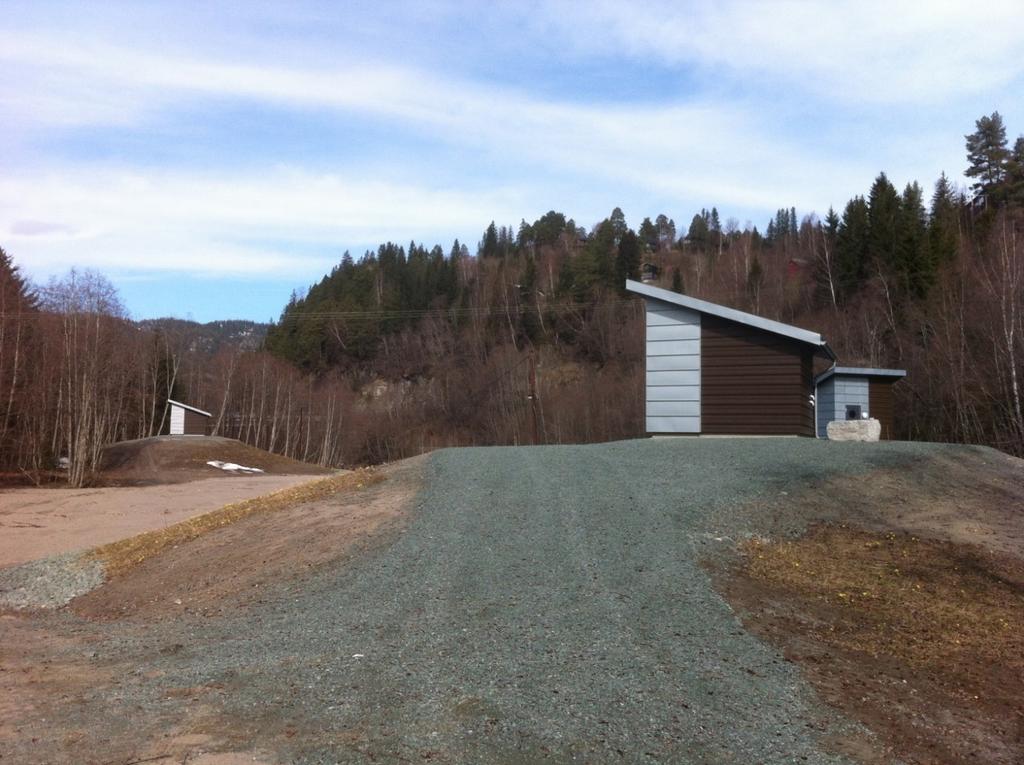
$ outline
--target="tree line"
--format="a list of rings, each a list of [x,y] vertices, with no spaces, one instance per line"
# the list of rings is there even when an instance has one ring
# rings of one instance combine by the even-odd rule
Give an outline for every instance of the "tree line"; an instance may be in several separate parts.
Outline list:
[[[394,460],[438,446],[529,442],[533,420],[544,443],[581,442],[640,436],[643,428],[643,311],[623,289],[625,278],[638,279],[822,332],[847,364],[904,367],[909,377],[897,387],[897,430],[900,437],[991,444],[1024,455],[1021,378],[1024,373],[1024,267],[1020,239],[1024,216],[1024,137],[1009,146],[999,113],[979,119],[965,143],[971,188],[959,188],[942,174],[928,191],[912,180],[900,190],[881,172],[868,190],[822,218],[781,206],[763,230],[722,217],[715,206],[696,212],[685,229],[664,213],[644,218],[634,230],[618,207],[588,230],[556,210],[516,227],[490,222],[473,250],[456,240],[451,247],[387,243],[356,258],[350,254],[303,294],[293,294],[259,348],[195,343],[185,326],[132,323],[109,282],[94,272],[74,272],[40,287],[27,284],[8,255],[0,256],[0,467],[39,478],[67,458],[72,484],[93,481],[105,442],[153,435],[167,429],[167,398],[177,398],[212,412],[214,431],[292,457],[331,466]]]

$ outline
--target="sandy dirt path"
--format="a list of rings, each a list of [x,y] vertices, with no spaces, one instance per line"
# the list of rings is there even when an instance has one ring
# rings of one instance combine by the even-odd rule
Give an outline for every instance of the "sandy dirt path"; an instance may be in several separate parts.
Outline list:
[[[80,489],[17,489],[0,492],[0,568],[52,555],[91,547],[167,526],[228,504],[318,479],[311,475],[264,475],[204,479],[185,483],[154,486]]]

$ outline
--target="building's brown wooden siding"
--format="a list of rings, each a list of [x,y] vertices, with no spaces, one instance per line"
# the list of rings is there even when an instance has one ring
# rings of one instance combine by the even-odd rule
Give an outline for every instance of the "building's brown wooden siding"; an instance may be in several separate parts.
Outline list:
[[[770,435],[814,435],[813,408],[810,402],[812,392],[813,350],[808,346],[756,328],[704,314],[701,327],[701,432],[705,434]]]
[[[869,415],[880,422],[881,430],[881,439],[890,441],[893,437],[894,415],[894,410],[892,390],[892,382],[873,378],[869,382]]]
[[[184,435],[209,435],[210,418],[196,413],[186,409],[184,412]]]

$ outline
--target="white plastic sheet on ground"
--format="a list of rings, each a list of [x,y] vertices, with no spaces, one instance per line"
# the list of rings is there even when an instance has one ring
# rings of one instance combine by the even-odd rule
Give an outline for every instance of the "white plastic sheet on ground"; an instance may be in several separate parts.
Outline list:
[[[205,463],[216,468],[232,472],[263,473],[264,471],[258,468],[243,466],[235,463],[212,460]]]

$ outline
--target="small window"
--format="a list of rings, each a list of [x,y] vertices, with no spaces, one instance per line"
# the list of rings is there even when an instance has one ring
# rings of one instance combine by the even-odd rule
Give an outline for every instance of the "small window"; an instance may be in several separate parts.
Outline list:
[[[862,418],[862,407],[859,405],[846,405],[846,420],[858,420]]]

